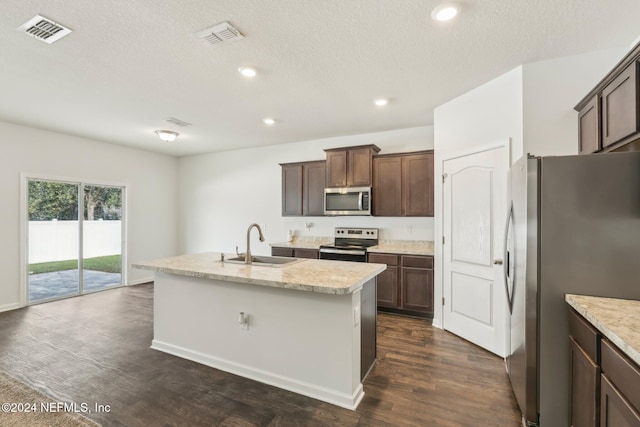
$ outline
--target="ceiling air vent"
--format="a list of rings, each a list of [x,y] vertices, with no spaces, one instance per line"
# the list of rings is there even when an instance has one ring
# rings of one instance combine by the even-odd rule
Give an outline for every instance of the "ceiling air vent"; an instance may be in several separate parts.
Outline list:
[[[164,120],[167,122],[182,127],[186,127],[191,126],[191,124],[184,121],[180,120],[176,118],[171,117]]]
[[[244,38],[240,31],[234,27],[228,22],[222,22],[204,30],[195,33],[196,36],[201,39],[203,43],[207,43],[215,46],[223,44]]]
[[[17,30],[46,43],[50,44],[58,40],[72,32],[72,30],[54,22],[40,15],[37,15],[18,28]]]

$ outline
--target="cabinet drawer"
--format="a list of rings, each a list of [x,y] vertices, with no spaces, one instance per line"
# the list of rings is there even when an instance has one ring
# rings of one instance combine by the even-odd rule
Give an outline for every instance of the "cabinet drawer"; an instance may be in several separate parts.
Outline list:
[[[373,253],[368,253],[368,262],[373,263],[377,263],[389,265],[394,266],[398,265],[398,256],[393,254]]]
[[[402,255],[402,266],[405,267],[420,268],[429,269],[433,269],[433,257],[429,256],[414,256]]]
[[[637,365],[620,353],[618,349],[611,343],[607,340],[603,338],[602,343],[601,353],[602,360],[601,365],[602,373],[607,376],[610,380],[636,410],[640,409],[640,370]]]
[[[271,251],[272,256],[276,256],[293,257],[295,251],[291,248],[273,247],[272,246]]]
[[[576,342],[594,362],[599,363],[600,360],[599,355],[599,335],[598,331],[585,321],[578,313],[573,310],[569,310],[569,330],[571,336]]]

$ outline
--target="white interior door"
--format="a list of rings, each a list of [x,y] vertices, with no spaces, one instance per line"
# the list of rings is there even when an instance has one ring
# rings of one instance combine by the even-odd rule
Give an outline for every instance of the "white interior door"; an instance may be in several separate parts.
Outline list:
[[[506,212],[508,156],[506,152],[508,148],[504,146],[445,161],[443,167],[444,176],[443,195],[443,264],[444,328],[500,356],[506,356],[506,316],[507,312],[502,261]]]

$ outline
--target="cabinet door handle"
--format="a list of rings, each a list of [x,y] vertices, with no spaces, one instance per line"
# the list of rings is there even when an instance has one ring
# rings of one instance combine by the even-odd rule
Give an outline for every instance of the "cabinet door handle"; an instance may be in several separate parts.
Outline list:
[[[493,262],[494,265],[503,265],[503,260],[501,259],[495,259]]]

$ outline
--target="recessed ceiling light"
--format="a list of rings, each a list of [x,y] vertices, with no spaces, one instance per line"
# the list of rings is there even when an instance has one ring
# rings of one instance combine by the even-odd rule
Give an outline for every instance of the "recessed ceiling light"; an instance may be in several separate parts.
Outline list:
[[[447,21],[452,19],[458,14],[460,10],[460,6],[456,4],[450,3],[445,3],[438,6],[433,10],[431,15],[433,20],[440,21]]]
[[[378,98],[373,101],[375,105],[380,107],[385,106],[388,104],[389,100],[386,98]]]
[[[156,130],[155,132],[161,140],[167,142],[171,142],[175,140],[179,135],[179,133],[173,131],[167,130]]]
[[[263,121],[263,123],[270,126],[275,124],[275,119],[271,118],[264,118]]]
[[[239,67],[238,70],[243,76],[250,78],[254,77],[258,74],[257,73],[256,69],[249,67]]]

